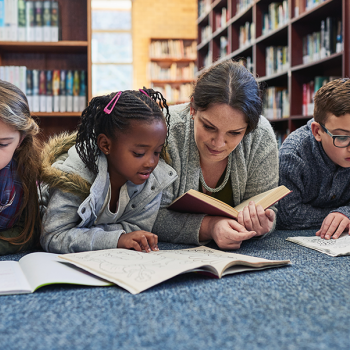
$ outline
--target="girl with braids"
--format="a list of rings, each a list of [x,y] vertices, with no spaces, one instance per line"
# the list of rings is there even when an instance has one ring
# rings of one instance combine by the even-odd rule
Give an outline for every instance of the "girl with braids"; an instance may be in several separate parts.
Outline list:
[[[165,163],[165,145],[167,137],[168,107],[164,98],[160,93],[145,88],[138,91],[125,91],[93,98],[88,107],[83,111],[81,122],[77,134],[64,134],[50,140],[44,148],[43,157],[43,181],[47,184],[48,204],[43,217],[41,244],[46,251],[63,253],[114,248],[123,248],[148,251],[158,250],[158,240],[156,235],[150,233],[159,208],[162,190],[173,182],[177,176],[174,170]],[[166,108],[166,119],[161,108]]]
[[[7,82],[0,80],[0,255],[26,250],[39,241],[40,223],[37,184],[40,172],[40,146],[36,136],[39,131],[38,124],[31,118],[27,99],[23,92],[15,86]]]

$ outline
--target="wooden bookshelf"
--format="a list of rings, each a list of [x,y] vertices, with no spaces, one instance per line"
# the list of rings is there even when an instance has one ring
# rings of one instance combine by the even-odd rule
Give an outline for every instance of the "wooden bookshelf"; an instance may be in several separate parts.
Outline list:
[[[198,29],[197,48],[198,55],[197,64],[199,72],[205,67],[210,67],[213,63],[228,59],[239,60],[251,57],[253,65],[253,73],[259,82],[265,87],[275,87],[287,89],[288,93],[289,112],[287,117],[270,121],[277,133],[291,132],[303,125],[310,119],[313,115],[303,115],[303,85],[312,80],[317,76],[350,77],[350,0],[319,0],[312,6],[305,8],[306,0],[287,0],[286,5],[288,16],[285,20],[280,21],[280,25],[267,32],[263,32],[264,17],[272,3],[283,2],[275,0],[253,0],[241,11],[237,12],[237,5],[241,2],[237,0],[207,0],[206,11],[199,16],[197,20]],[[303,41],[304,37],[320,30],[321,21],[325,21],[327,17],[332,17],[337,21],[341,20],[343,49],[338,52],[331,53],[326,56],[307,63],[303,63]],[[267,75],[266,68],[266,48],[272,46],[286,47],[289,59],[289,65],[286,69]],[[255,23],[255,32],[247,46],[239,47],[239,37],[240,29],[246,22]],[[223,6],[227,12],[226,24],[220,28],[216,27],[218,13],[222,11]],[[220,39],[222,35],[227,36],[228,43],[227,48],[227,54],[223,56],[219,54],[220,46]],[[208,26],[212,27],[210,34],[202,41],[203,29]],[[301,4],[298,14],[295,8],[297,4]]]
[[[150,58],[149,67],[151,87],[161,92],[167,100],[168,104],[175,104],[188,102],[192,83],[195,79],[196,69],[196,39],[186,39],[171,38],[167,39],[151,39],[150,46]]]
[[[0,41],[0,66],[25,66],[29,69],[50,70],[85,70],[87,75],[87,101],[90,101],[92,96],[91,69],[91,0],[76,0],[72,1],[62,0],[58,0],[59,6],[59,22],[60,40],[57,42],[44,42]],[[78,124],[80,118],[81,112],[50,113],[40,112],[32,112],[33,116],[35,116],[42,130],[42,137],[46,139],[50,135],[64,131],[73,131]]]

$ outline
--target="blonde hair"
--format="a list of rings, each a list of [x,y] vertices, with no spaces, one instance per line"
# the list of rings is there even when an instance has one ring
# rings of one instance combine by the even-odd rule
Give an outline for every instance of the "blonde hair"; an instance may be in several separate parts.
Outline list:
[[[38,236],[40,228],[40,217],[37,184],[40,180],[41,166],[41,144],[37,137],[40,128],[31,116],[27,99],[24,93],[14,85],[5,81],[0,80],[0,120],[4,123],[12,127],[20,133],[22,141],[20,145],[16,150],[13,156],[17,163],[17,172],[21,180],[23,191],[23,197],[21,207],[16,217],[24,219],[24,227],[22,232],[16,237],[9,238],[0,236],[0,239],[7,241],[11,244],[21,246],[30,241],[38,241]]]

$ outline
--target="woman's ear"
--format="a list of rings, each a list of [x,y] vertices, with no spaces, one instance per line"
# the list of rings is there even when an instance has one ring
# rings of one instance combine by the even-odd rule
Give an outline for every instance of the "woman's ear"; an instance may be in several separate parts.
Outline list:
[[[322,140],[321,135],[322,129],[319,123],[317,122],[312,122],[311,125],[311,129],[314,136],[317,141],[320,142]]]
[[[106,155],[108,155],[110,152],[111,143],[109,138],[104,134],[99,134],[97,138],[97,145],[102,152]]]

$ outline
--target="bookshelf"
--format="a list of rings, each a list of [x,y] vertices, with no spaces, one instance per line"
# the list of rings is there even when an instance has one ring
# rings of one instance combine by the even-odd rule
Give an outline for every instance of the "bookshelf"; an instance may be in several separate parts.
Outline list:
[[[196,39],[151,39],[150,46],[150,51],[149,74],[151,87],[163,94],[169,104],[175,104],[188,102],[192,87],[192,84],[195,79],[196,71],[197,48],[196,43]]]
[[[197,63],[199,71],[215,62],[228,59],[240,61],[250,69],[265,90],[264,112],[270,120],[279,142],[283,142],[284,136],[305,124],[312,116],[313,107],[312,97],[321,78],[331,79],[350,76],[350,2],[346,0],[287,0],[283,1],[269,0],[199,0],[197,51],[198,55]],[[227,16],[221,21],[222,25],[218,29],[217,24],[222,13]],[[226,38],[227,43],[224,51],[222,45]],[[281,108],[280,112],[276,113],[276,108]],[[284,106],[279,106],[280,101]]]
[[[91,98],[91,0],[76,0],[72,1],[62,0],[57,0],[59,8],[59,41],[0,41],[0,66],[26,66],[28,70],[73,70],[86,71],[86,99],[88,102]],[[81,112],[31,112],[35,116],[42,130],[42,135],[44,139],[53,134],[63,131],[71,131],[75,129],[80,119]]]

